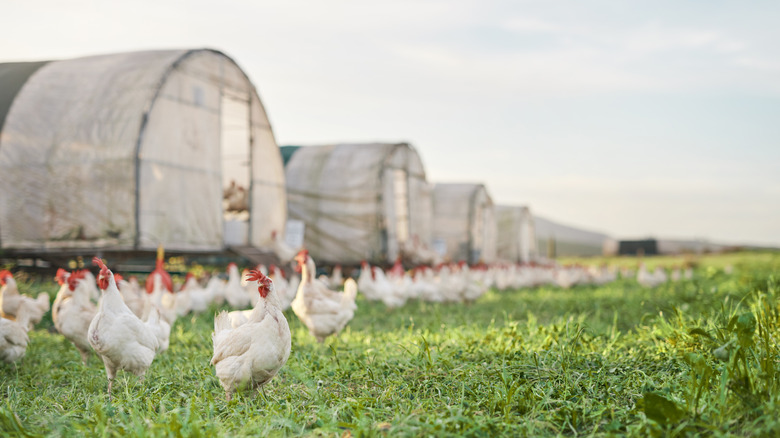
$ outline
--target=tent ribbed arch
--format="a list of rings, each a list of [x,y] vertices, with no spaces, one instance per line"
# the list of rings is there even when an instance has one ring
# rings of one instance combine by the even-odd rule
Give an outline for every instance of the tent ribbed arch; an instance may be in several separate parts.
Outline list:
[[[411,146],[405,143],[393,144],[374,143],[370,144],[345,144],[297,147],[290,155],[286,167],[286,178],[290,218],[302,221],[305,225],[304,244],[315,259],[330,263],[357,263],[364,259],[381,264],[395,257],[400,250],[397,222],[400,214],[408,220],[408,226],[428,242],[431,216],[429,198],[427,208],[414,209],[412,205],[425,205],[418,198],[426,196],[427,183],[423,166],[418,154]]]
[[[66,249],[71,248],[152,249],[159,243],[178,250],[220,250],[224,248],[219,164],[221,121],[219,101],[206,110],[193,108],[202,104],[188,87],[195,83],[203,85],[202,95],[219,97],[224,88],[237,88],[246,94],[247,120],[250,204],[272,212],[249,216],[251,244],[270,247],[270,228],[282,227],[286,219],[283,167],[267,116],[253,83],[229,56],[212,49],[191,49],[135,52],[94,56],[50,62],[40,67],[17,93],[0,134],[0,189],[25,187],[18,196],[3,197],[0,203],[0,241],[5,249]],[[158,181],[175,181],[180,175],[207,170],[203,181],[216,182],[213,186],[193,186],[205,191],[209,201],[200,205],[179,205],[182,214],[189,215],[184,231],[162,207],[151,213],[143,209],[145,196],[151,202],[157,202],[160,188],[150,191]],[[200,154],[181,154],[173,165],[162,166],[149,160],[181,145],[165,143],[171,139],[186,141],[200,149]],[[197,157],[207,157],[212,164],[193,163]],[[199,72],[202,77],[187,76],[186,69]],[[210,121],[207,129],[200,125],[204,118]],[[175,207],[171,203],[159,202],[164,207]]]
[[[489,263],[495,261],[496,251],[496,223],[494,206],[491,198],[483,184],[456,183],[438,183],[433,186],[433,240],[438,249],[444,252],[444,256],[452,261],[466,261],[470,263],[484,262]]]

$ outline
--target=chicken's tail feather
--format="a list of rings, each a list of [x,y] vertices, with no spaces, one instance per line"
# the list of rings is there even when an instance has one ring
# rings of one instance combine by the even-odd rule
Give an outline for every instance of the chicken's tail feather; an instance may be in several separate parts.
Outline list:
[[[222,311],[215,317],[214,324],[214,332],[215,334],[232,327],[229,315],[227,311]]]
[[[159,310],[156,306],[149,306],[149,308],[145,309],[144,316],[144,320],[148,325],[159,324],[160,318],[161,316]]]
[[[50,308],[50,298],[48,294],[44,292],[43,292],[38,295],[38,296],[36,300],[37,307],[39,307],[43,313],[47,312]]]

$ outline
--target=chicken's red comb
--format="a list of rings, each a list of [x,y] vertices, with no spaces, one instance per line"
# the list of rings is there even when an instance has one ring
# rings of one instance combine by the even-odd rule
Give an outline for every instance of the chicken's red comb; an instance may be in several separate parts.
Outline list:
[[[309,255],[309,251],[306,249],[301,249],[295,258],[298,262],[304,263]]]
[[[272,284],[272,280],[268,277],[264,275],[261,271],[257,270],[251,270],[247,275],[246,279],[249,281],[254,281],[258,282],[258,291],[263,298],[266,298],[270,290]]]
[[[56,280],[58,284],[63,285],[65,282],[65,276],[68,274],[66,270],[62,268],[59,268],[55,276],[55,280]]]
[[[250,270],[246,276],[246,281],[256,281],[261,284],[270,285],[271,281],[268,277],[258,270]]]
[[[6,270],[2,270],[1,272],[0,270],[0,280],[4,279],[7,277],[13,277],[13,275],[10,271]]]
[[[71,291],[75,290],[78,284],[78,281],[84,279],[86,272],[83,270],[76,270],[71,272],[68,278],[67,283]]]
[[[93,265],[97,265],[98,266],[103,270],[103,269],[108,270],[107,266],[104,263],[99,257],[94,257],[92,261],[93,263]]]

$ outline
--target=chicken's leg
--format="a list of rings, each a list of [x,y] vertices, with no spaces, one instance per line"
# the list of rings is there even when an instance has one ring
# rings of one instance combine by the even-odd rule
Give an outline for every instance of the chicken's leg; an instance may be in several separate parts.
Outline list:
[[[86,366],[88,362],[89,354],[89,353],[90,352],[79,349],[79,353],[81,357],[82,361],[82,364]]]
[[[105,358],[104,357],[104,362],[107,375],[109,383],[108,384],[108,391],[109,401],[113,400],[112,399],[111,392],[112,394],[112,386],[114,379],[116,375],[116,369],[113,368],[109,366]]]

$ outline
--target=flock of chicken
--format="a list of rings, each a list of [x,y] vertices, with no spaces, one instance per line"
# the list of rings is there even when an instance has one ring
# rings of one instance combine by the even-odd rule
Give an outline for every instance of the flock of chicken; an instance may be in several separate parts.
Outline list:
[[[51,307],[54,327],[75,346],[85,364],[93,350],[103,361],[108,379],[108,395],[118,370],[125,370],[142,378],[156,355],[168,350],[171,327],[177,318],[187,314],[204,312],[213,304],[225,304],[236,310],[219,312],[214,321],[212,365],[229,401],[235,391],[242,388],[258,389],[272,378],[287,361],[291,348],[291,335],[284,311],[289,307],[319,342],[341,331],[354,316],[358,289],[368,300],[379,300],[389,307],[400,307],[410,300],[438,302],[472,302],[491,288],[502,290],[553,284],[566,288],[579,284],[604,284],[618,279],[618,270],[606,267],[522,265],[469,266],[465,264],[442,264],[434,268],[423,266],[408,271],[398,262],[389,270],[363,263],[357,281],[351,278],[345,280],[340,267],[336,266],[330,276],[316,276],[316,264],[305,249],[294,257],[300,277],[286,278],[283,271],[272,264],[269,270],[262,265],[241,275],[236,264],[229,264],[227,282],[213,275],[204,286],[189,273],[176,292],[170,274],[165,271],[162,255],[158,254],[157,264],[142,288],[135,276],[127,280],[114,273],[97,256],[92,262],[100,268],[97,278],[88,270],[58,271],[56,278],[61,286]],[[50,307],[48,293],[41,293],[35,299],[20,294],[12,274],[3,270],[0,274],[0,360],[11,363],[25,355],[28,340],[27,331],[40,321]],[[692,277],[692,270],[674,269],[669,277],[663,268],[650,272],[641,263],[635,279],[645,287],[654,287],[666,281]],[[633,271],[624,270],[619,274],[624,278],[635,275]]]

